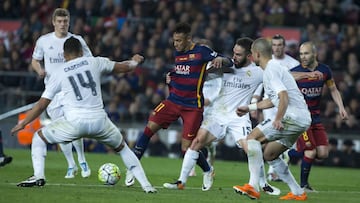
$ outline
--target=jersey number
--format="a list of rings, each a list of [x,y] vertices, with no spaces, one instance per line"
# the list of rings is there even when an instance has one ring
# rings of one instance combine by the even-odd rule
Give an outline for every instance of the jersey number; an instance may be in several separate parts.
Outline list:
[[[244,127],[242,128],[243,130],[243,134],[245,135],[249,135],[251,131],[251,127]]]
[[[86,69],[85,73],[88,79],[88,82],[85,82],[83,75],[79,73],[77,74],[76,74],[78,79],[81,86],[86,88],[90,88],[93,96],[96,96],[97,94],[96,88],[96,84],[90,71]],[[69,76],[68,78],[71,84],[75,94],[77,100],[79,101],[83,99],[78,85],[74,77],[73,76]]]

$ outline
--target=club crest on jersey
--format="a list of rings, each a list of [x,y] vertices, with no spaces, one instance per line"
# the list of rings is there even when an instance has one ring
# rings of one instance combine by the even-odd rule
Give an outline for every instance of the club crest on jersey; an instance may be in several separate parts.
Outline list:
[[[175,62],[183,62],[197,60],[201,59],[201,54],[199,53],[194,53],[192,54],[185,55],[179,56],[178,56],[175,58]]]
[[[213,51],[210,55],[214,57],[218,56],[217,55],[217,52]]]
[[[252,76],[250,75],[252,75],[250,70],[249,69],[246,73],[247,76],[250,77]]]

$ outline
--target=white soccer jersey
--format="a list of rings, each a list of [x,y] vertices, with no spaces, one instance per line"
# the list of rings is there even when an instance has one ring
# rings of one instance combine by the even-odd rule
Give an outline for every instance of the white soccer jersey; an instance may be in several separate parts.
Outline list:
[[[310,125],[311,121],[311,117],[305,101],[302,94],[298,88],[295,80],[287,68],[288,67],[283,66],[274,60],[270,60],[267,65],[264,71],[264,75],[263,84],[265,93],[271,100],[277,109],[278,108],[279,102],[278,94],[282,91],[286,91],[288,95],[288,105],[285,113],[281,121],[284,127],[284,130],[276,130],[273,125],[273,121],[274,117],[265,119],[264,121],[257,125],[257,127],[265,136],[267,140],[271,141],[275,140],[285,146],[289,148],[294,144],[301,133],[305,131]]]
[[[278,93],[285,90],[287,92],[289,100],[287,110],[285,114],[293,117],[294,115],[298,116],[301,122],[303,116],[305,118],[307,113],[309,113],[308,108],[303,96],[298,87],[295,80],[287,68],[287,67],[283,66],[274,60],[270,60],[267,65],[264,71],[263,84],[265,93],[271,100],[275,107],[278,107],[279,103]]]
[[[203,92],[204,98],[209,100],[210,102],[211,103],[207,106],[204,106],[204,114],[205,116],[208,112],[211,107],[212,109],[213,104],[219,95],[220,89],[221,91],[222,81],[222,77],[212,79],[204,81]]]
[[[289,70],[296,66],[300,64],[299,61],[298,61],[292,57],[286,54],[285,54],[284,58],[280,59],[276,59],[273,54],[272,57],[272,59],[277,62],[281,64],[283,66],[287,67],[288,71]],[[264,120],[271,118],[272,118],[276,115],[277,109],[275,108],[271,108],[269,109],[265,109],[263,110]],[[264,99],[268,98],[266,97],[268,96],[264,95]]]
[[[100,57],[80,57],[62,64],[54,73],[57,76],[51,76],[43,94],[42,97],[50,99],[53,99],[55,95],[59,92],[63,93],[62,103],[65,116],[68,119],[72,117],[76,117],[82,115],[82,113],[86,113],[86,118],[92,115],[88,113],[94,111],[94,112],[103,111],[103,103],[101,91],[101,84],[100,80],[101,74],[110,72],[113,70],[115,63],[106,58]]]
[[[204,120],[202,123],[201,128],[206,129],[219,140],[223,139],[227,135],[232,137],[236,142],[242,139],[246,139],[246,137],[250,132],[252,127],[249,114],[240,117],[235,113],[238,106],[248,105],[255,90],[262,83],[263,77],[263,70],[259,67],[252,63],[246,67],[236,69],[233,65],[234,73],[224,73],[223,76],[221,89],[219,95],[209,110],[209,113],[205,115]]]
[[[42,36],[37,40],[32,57],[33,58],[40,61],[44,59],[44,67],[46,72],[46,76],[44,80],[45,86],[49,78],[53,71],[58,68],[62,64],[66,62],[63,56],[63,45],[66,40],[72,36],[78,39],[82,45],[83,49],[83,56],[93,56],[89,48],[81,36],[70,33],[68,33],[66,37],[62,38],[58,38],[55,34],[55,32],[51,32]]]
[[[290,56],[286,54],[285,54],[284,58],[280,59],[275,58],[273,54],[272,57],[272,59],[278,62],[283,66],[287,67],[289,70],[300,64],[299,61]]]
[[[263,70],[259,67],[252,63],[249,66],[237,69],[233,67],[235,73],[224,73],[222,80],[222,87],[218,97],[213,105],[213,113],[226,119],[235,119],[239,117],[236,113],[237,106],[244,106],[249,104],[252,96],[254,92],[263,79]]]

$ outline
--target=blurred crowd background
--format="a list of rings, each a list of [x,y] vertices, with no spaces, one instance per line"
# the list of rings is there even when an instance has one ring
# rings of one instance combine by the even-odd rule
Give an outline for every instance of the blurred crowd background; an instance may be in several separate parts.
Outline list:
[[[194,38],[206,38],[212,42],[216,51],[231,57],[233,45],[237,38],[246,36],[254,39],[261,36],[262,30],[268,27],[295,28],[300,30],[301,35],[299,43],[287,43],[287,53],[298,59],[298,47],[300,42],[311,41],[316,43],[318,50],[318,60],[330,66],[350,117],[349,121],[343,122],[339,118],[336,106],[326,88],[322,105],[323,122],[328,132],[344,134],[359,134],[360,103],[360,2],[356,0],[200,0],[196,1],[182,0],[0,0],[0,21],[5,20],[20,24],[19,28],[12,32],[3,32],[0,26],[0,113],[36,101],[44,88],[42,79],[38,78],[30,66],[33,48],[39,36],[52,31],[51,14],[56,7],[66,7],[71,13],[70,32],[83,36],[94,56],[105,56],[115,60],[126,60],[135,53],[141,53],[147,60],[132,73],[113,77],[104,77],[103,84],[105,107],[112,120],[119,125],[126,123],[140,123],[141,126],[145,125],[149,113],[167,94],[164,76],[172,67],[173,59],[172,30],[177,22],[189,22],[192,26]]]

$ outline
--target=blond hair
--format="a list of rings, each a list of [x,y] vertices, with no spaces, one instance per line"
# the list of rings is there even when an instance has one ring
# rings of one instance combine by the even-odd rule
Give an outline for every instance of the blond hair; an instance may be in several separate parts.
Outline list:
[[[53,12],[52,19],[52,20],[56,20],[54,19],[58,16],[66,17],[67,15],[70,19],[70,14],[68,10],[63,8],[58,8]]]

